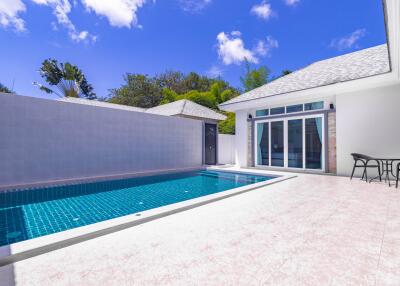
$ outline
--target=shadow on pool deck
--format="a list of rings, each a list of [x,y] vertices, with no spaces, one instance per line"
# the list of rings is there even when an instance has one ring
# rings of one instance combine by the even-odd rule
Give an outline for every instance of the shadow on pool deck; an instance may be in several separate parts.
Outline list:
[[[14,268],[14,264],[10,264],[3,267],[0,267],[0,286],[12,286],[16,285]],[[11,254],[11,248],[9,247],[4,247],[3,249],[5,253],[4,254],[4,255],[8,255]]]
[[[7,245],[1,248],[0,256],[2,257],[10,255],[12,252],[11,246],[7,244],[9,244],[28,239],[28,234],[26,228],[26,224],[24,218],[23,210],[20,206],[8,209],[0,210],[0,245]],[[16,285],[14,268],[14,264],[10,264],[0,268],[0,286],[11,286]]]

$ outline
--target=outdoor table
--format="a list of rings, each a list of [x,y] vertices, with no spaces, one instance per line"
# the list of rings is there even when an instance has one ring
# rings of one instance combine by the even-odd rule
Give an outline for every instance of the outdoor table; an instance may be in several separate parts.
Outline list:
[[[400,159],[386,158],[372,158],[375,160],[381,163],[382,164],[381,173],[382,177],[384,177],[386,183],[387,180],[390,188],[391,184],[390,183],[390,176],[393,176],[395,179],[397,175],[393,174],[393,162],[395,161],[399,161],[400,163]],[[380,177],[378,176],[370,180],[370,182]]]

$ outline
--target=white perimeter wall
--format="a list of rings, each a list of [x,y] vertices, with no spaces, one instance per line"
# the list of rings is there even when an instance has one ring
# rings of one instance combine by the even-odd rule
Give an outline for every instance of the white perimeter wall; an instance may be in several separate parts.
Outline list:
[[[337,119],[337,170],[339,175],[344,175],[348,176],[351,172],[353,161],[349,153],[363,153],[371,156],[392,158],[393,157],[400,158],[400,85],[393,85],[395,86],[384,87],[358,92],[337,95],[336,101]]]
[[[13,95],[0,94],[0,186],[33,183],[37,182],[123,174],[164,169],[171,169],[202,166],[202,121],[114,109]]]
[[[234,164],[235,162],[235,136],[233,135],[222,134],[218,134],[218,164]]]

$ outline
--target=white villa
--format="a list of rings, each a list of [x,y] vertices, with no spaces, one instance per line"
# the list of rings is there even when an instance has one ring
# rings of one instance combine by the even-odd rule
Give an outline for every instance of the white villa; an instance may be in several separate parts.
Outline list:
[[[378,157],[400,157],[400,84],[399,61],[400,50],[399,43],[400,28],[399,13],[399,1],[388,0],[384,2],[388,43],[337,57],[317,62],[233,99],[220,105],[220,109],[236,113],[236,140],[235,161],[237,166],[273,169],[331,173],[341,175],[350,175],[353,162],[350,153],[362,153]]]

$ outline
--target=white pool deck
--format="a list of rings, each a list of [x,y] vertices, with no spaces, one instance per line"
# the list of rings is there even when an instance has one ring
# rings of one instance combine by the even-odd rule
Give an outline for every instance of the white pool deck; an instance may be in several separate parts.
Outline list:
[[[396,285],[400,285],[400,189],[390,188],[383,183],[368,184],[357,179],[351,181],[347,178],[340,177],[303,174],[291,179],[173,215],[27,259],[0,268],[0,285],[199,285]]]

